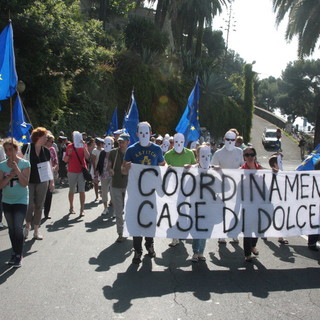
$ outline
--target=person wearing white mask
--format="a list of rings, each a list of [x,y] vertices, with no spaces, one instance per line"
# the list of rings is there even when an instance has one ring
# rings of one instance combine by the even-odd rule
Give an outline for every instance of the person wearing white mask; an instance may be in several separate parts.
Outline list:
[[[125,154],[124,159],[121,170],[122,174],[128,174],[132,163],[147,165],[160,166],[164,166],[165,164],[162,151],[160,147],[150,141],[151,134],[151,125],[147,122],[139,122],[137,129],[137,135],[139,140],[128,148]],[[134,257],[131,263],[137,264],[141,263],[142,249],[142,237],[137,237],[133,236],[133,245],[135,252]],[[154,245],[154,241],[152,237],[145,237],[145,246],[148,252],[148,257],[155,257]]]
[[[193,151],[189,149],[184,147],[185,139],[184,135],[181,133],[176,133],[173,138],[174,138],[174,145],[173,149],[169,150],[164,156],[166,162],[169,166],[180,167],[190,168],[191,165],[196,163],[195,155],[194,155]],[[179,239],[172,239],[172,241],[169,245],[170,247],[174,247],[179,244]]]
[[[98,174],[100,178],[101,184],[101,194],[102,200],[104,207],[104,209],[102,213],[104,215],[108,213],[108,195],[110,187],[111,180],[111,176],[109,174],[108,169],[109,157],[109,153],[113,147],[114,141],[114,140],[111,136],[107,136],[103,141],[104,141],[104,149],[100,151],[99,157],[98,160],[96,167],[96,171]]]
[[[100,154],[104,147],[104,141],[102,138],[98,137],[96,139],[95,138],[96,148],[94,148],[91,154],[91,166],[93,169],[93,178],[95,194],[96,196],[95,201],[98,201],[99,199],[99,175],[97,170],[97,166],[99,159]]]
[[[209,169],[210,165],[211,153],[211,149],[209,144],[201,144],[197,149],[197,159],[198,165],[197,163],[196,167],[204,169]],[[206,259],[203,255],[206,243],[206,239],[193,239],[192,242],[192,247],[193,251],[192,262],[194,262],[205,261]]]
[[[216,168],[227,169],[238,169],[242,166],[244,162],[242,149],[235,146],[237,136],[234,131],[229,130],[225,135],[224,140],[224,146],[220,149],[215,152],[212,158],[211,164]],[[219,238],[218,242],[222,244],[226,243],[226,240],[223,238]],[[232,242],[239,243],[239,240],[235,237]]]
[[[164,139],[162,145],[161,144],[161,148],[163,152],[164,155],[169,149],[170,145],[170,143],[168,139]]]

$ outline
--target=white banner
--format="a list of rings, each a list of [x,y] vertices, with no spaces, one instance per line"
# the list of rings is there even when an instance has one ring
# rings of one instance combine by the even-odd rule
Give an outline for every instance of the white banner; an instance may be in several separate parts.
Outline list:
[[[279,172],[274,174],[271,170],[242,170],[228,169],[221,170],[193,168],[189,169],[170,167],[161,167],[132,164],[130,171],[125,204],[125,219],[124,236],[138,236],[176,238],[182,239],[193,238],[231,238],[240,236],[255,237],[273,237],[315,234],[320,234],[320,171]]]

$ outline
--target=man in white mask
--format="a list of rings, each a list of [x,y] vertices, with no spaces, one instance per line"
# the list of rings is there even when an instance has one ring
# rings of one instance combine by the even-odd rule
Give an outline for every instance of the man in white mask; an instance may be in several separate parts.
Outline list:
[[[205,169],[209,169],[210,165],[211,155],[211,150],[209,146],[200,146],[202,147],[198,149],[198,157],[199,167]]]
[[[110,152],[113,147],[114,139],[111,137],[107,136],[104,140],[104,151],[106,152]]]
[[[196,163],[195,155],[194,155],[193,151],[189,149],[184,147],[185,139],[184,135],[181,133],[176,133],[173,138],[174,140],[174,148],[165,153],[164,157],[167,164],[174,167],[182,167],[189,168],[191,165]],[[179,244],[179,239],[172,239],[172,241],[169,245],[169,246],[174,247],[178,244]]]
[[[97,160],[95,175],[95,179],[100,179],[101,183],[101,194],[102,200],[104,207],[104,209],[102,213],[104,215],[108,213],[108,198],[109,188],[111,181],[111,177],[109,176],[108,169],[108,156],[113,146],[114,141],[112,137],[111,136],[107,136],[104,140],[100,138],[97,138],[99,142],[103,141],[103,149],[100,149],[99,155]],[[95,151],[96,149],[92,150]]]
[[[161,144],[161,148],[163,152],[164,153],[165,153],[169,150],[170,144],[169,140],[168,139],[164,139],[162,145]]]
[[[154,144],[150,141],[151,133],[151,125],[147,122],[139,122],[137,129],[137,135],[140,140],[127,148],[121,170],[122,174],[128,174],[132,163],[147,165],[162,166],[166,164],[163,157],[163,153],[159,145]],[[132,263],[137,264],[141,263],[142,249],[142,237],[133,237],[133,245],[135,253]],[[145,246],[148,252],[148,257],[155,257],[154,244],[153,238],[149,237],[145,237]]]
[[[215,152],[212,158],[211,164],[216,168],[227,169],[239,169],[244,162],[242,149],[235,146],[237,136],[234,131],[229,130],[225,135],[224,140],[224,146],[220,149]],[[226,239],[221,238],[217,241],[220,243],[226,243]],[[237,243],[240,241],[234,237],[233,241]]]

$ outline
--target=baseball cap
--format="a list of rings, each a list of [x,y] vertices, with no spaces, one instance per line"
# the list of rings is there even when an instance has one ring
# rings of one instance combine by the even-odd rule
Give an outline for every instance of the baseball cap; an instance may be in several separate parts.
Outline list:
[[[118,141],[130,141],[130,135],[126,133],[123,133],[119,136]]]
[[[115,131],[114,130],[113,134],[121,134],[125,133],[125,129],[119,129]]]

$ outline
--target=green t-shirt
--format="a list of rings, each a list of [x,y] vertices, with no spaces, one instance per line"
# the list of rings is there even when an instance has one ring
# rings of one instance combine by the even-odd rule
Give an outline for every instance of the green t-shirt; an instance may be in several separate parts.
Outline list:
[[[167,164],[176,167],[182,167],[186,164],[195,164],[196,162],[196,160],[193,151],[187,148],[184,148],[183,152],[180,154],[176,153],[176,152],[173,147],[173,149],[172,149],[165,153],[164,157]]]
[[[13,179],[1,190],[3,190],[2,195],[2,201],[3,203],[12,204],[25,204],[27,205],[29,201],[29,191],[28,186],[25,187],[21,186],[21,185],[17,179]],[[4,178],[7,174],[8,176],[12,169],[7,165],[7,160],[6,160],[0,163],[0,170],[1,172],[2,170]],[[18,167],[21,171],[26,168],[30,167],[30,162],[24,159],[19,159],[18,163]]]

